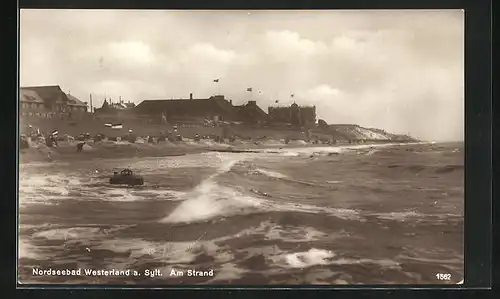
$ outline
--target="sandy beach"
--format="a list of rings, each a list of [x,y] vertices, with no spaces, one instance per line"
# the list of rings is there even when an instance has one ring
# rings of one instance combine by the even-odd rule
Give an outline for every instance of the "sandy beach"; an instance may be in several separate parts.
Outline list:
[[[174,143],[166,141],[157,144],[104,141],[96,143],[89,142],[84,145],[82,152],[76,152],[76,146],[78,141],[59,142],[58,146],[50,148],[41,143],[32,143],[28,149],[21,149],[19,159],[20,163],[59,161],[75,161],[95,159],[100,159],[150,157],[182,156],[183,155],[214,151],[229,152],[248,152],[270,148],[293,148],[327,146],[320,144],[313,144],[298,140],[286,144],[281,141],[248,142],[244,141],[236,141],[230,144],[222,143],[217,143],[207,140],[203,140],[196,142],[189,140],[186,140]]]

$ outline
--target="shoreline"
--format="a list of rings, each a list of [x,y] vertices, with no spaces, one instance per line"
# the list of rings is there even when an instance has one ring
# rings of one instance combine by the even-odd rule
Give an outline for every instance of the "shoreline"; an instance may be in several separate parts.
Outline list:
[[[76,152],[76,142],[61,142],[59,146],[54,148],[50,148],[42,144],[35,145],[27,149],[20,150],[19,155],[19,165],[35,162],[66,162],[101,159],[145,158],[182,156],[192,154],[197,154],[211,152],[238,153],[259,153],[265,150],[276,150],[310,148],[341,147],[375,147],[393,145],[408,145],[428,142],[399,143],[392,141],[387,142],[380,142],[356,144],[322,144],[300,143],[287,144],[278,142],[255,144],[251,143],[231,144],[202,144],[185,142],[181,143],[171,143],[155,144],[103,142],[87,145],[82,152]]]

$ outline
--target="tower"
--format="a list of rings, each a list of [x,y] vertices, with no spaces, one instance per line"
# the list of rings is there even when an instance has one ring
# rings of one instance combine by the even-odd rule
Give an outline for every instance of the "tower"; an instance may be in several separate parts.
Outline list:
[[[290,107],[290,123],[294,126],[300,126],[301,123],[300,118],[300,107],[294,102]]]

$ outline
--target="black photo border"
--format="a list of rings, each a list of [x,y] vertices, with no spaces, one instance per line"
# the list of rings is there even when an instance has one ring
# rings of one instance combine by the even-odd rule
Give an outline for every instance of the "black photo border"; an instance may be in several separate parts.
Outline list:
[[[489,289],[492,282],[492,101],[491,67],[492,63],[492,3],[488,0],[420,0],[405,1],[387,0],[327,1],[230,1],[172,1],[148,0],[144,1],[82,0],[19,0],[18,7],[15,3],[7,9],[7,35],[4,39],[8,54],[5,58],[8,68],[6,79],[7,85],[2,118],[5,138],[14,141],[5,143],[2,150],[8,155],[0,160],[0,169],[2,173],[2,183],[5,197],[2,201],[4,215],[3,219],[9,222],[2,227],[7,231],[6,235],[14,239],[9,242],[5,240],[4,244],[11,244],[3,256],[7,261],[1,273],[3,281],[9,281],[11,285],[25,290],[18,290],[16,295],[33,295],[37,297],[65,295],[84,292],[91,298],[102,297],[102,289],[114,289],[122,295],[143,296],[145,290],[155,288],[148,295],[192,297],[198,291],[211,289],[215,296],[240,294],[251,290],[250,296],[254,297],[266,290],[285,291],[288,297],[309,295],[313,293],[323,296],[331,296],[331,289],[335,289],[335,295],[353,297],[372,294],[403,293],[403,297],[424,294],[435,288],[445,291],[445,295],[455,298],[457,291],[463,292],[467,289],[476,292]],[[17,181],[18,165],[18,107],[17,103],[19,84],[18,61],[18,46],[19,8],[52,9],[185,9],[465,9],[465,167],[466,173],[465,200],[465,285],[430,285],[336,286],[326,288],[321,286],[217,286],[213,285],[192,287],[184,286],[136,286],[142,290],[129,290],[130,286],[33,285],[34,290],[44,288],[44,291],[31,290],[29,284],[17,285],[17,201],[18,185]],[[168,294],[156,291],[163,288]],[[84,287],[85,291],[75,291]]]

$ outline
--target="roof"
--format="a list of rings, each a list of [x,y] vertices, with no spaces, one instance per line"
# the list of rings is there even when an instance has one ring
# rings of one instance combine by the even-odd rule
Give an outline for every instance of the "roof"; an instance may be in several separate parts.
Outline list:
[[[87,104],[81,101],[75,97],[69,94],[66,94],[66,95],[68,99],[68,105],[77,106],[87,107]]]
[[[257,105],[254,103],[249,103],[240,106],[236,106],[240,119],[247,121],[269,120],[269,115]]]
[[[112,108],[119,109],[123,109],[128,108],[122,103],[112,103],[107,107]]]
[[[137,105],[134,109],[138,113],[157,114],[164,112],[170,115],[179,116],[205,116],[211,114],[217,114],[225,116],[236,116],[237,110],[226,100],[221,96],[217,96],[215,97],[211,97],[207,99],[182,99],[160,100],[146,100]]]
[[[68,101],[67,95],[61,90],[60,86],[55,85],[53,86],[39,86],[25,87],[21,87],[21,94],[25,91],[30,91],[35,93],[43,100],[45,104],[50,106],[54,103],[59,103]]]
[[[21,89],[20,94],[20,101],[23,102],[40,103],[44,103],[43,99],[34,91],[32,90]]]

